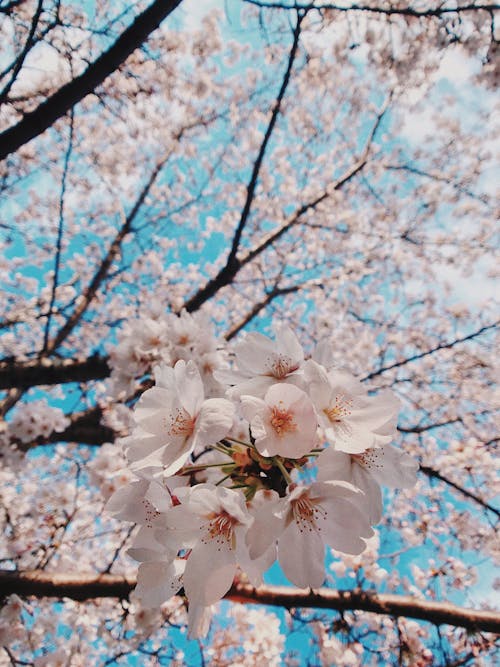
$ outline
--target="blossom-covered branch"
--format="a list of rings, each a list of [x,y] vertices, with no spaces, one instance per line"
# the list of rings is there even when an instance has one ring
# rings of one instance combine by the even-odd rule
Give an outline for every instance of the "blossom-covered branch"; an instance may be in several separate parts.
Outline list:
[[[15,125],[0,133],[0,160],[2,160],[51,126],[55,121],[63,116],[66,112],[90,93],[118,68],[135,49],[139,47],[170,13],[180,4],[181,0],[156,0],[140,15],[136,18],[132,25],[123,32],[113,45],[87,68],[80,76],[76,77],[62,87],[41,104],[34,110],[28,113]]]

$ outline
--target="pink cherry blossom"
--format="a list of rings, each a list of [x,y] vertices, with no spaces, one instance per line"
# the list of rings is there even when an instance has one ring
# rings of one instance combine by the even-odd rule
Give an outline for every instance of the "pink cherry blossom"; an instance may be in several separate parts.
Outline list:
[[[249,421],[252,435],[255,441],[255,445],[260,454],[267,457],[278,455],[288,458],[299,458],[312,450],[316,443],[317,420],[313,405],[306,393],[293,385],[283,384],[274,384],[267,391],[263,400],[254,396],[242,395],[241,400],[242,415]]]

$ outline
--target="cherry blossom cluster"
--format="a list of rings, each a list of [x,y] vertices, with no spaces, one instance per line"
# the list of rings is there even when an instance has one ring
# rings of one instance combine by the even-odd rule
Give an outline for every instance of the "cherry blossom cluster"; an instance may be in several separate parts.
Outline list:
[[[29,443],[35,441],[39,436],[47,437],[54,432],[61,432],[70,425],[70,421],[61,409],[49,405],[47,399],[41,399],[35,401],[21,404],[17,409],[12,419],[8,424],[8,432],[11,437],[19,440],[23,443]]]
[[[119,518],[140,525],[129,554],[139,562],[137,593],[145,607],[157,607],[183,588],[189,602],[188,614],[191,637],[203,636],[209,627],[210,607],[228,592],[237,573],[258,587],[265,572],[277,559],[286,577],[300,588],[318,588],[324,582],[326,545],[345,554],[360,555],[382,515],[382,486],[409,488],[415,483],[416,462],[391,444],[400,403],[390,390],[370,395],[356,378],[332,365],[332,344],[320,343],[308,359],[295,335],[287,326],[275,326],[275,340],[258,333],[249,333],[234,349],[234,367],[214,369],[214,377],[225,389],[223,396],[206,398],[203,379],[196,360],[177,360],[173,366],[163,362],[154,367],[155,385],[143,393],[134,410],[135,428],[124,444],[130,468],[136,479],[113,493],[107,508]]]
[[[213,333],[213,328],[209,320],[201,314],[192,315],[182,310],[179,316],[169,313],[157,312],[155,307],[148,315],[126,323],[119,335],[118,344],[110,346],[110,363],[112,368],[111,385],[110,390],[115,396],[124,395],[128,396],[134,391],[136,378],[148,373],[153,363],[163,363],[173,367],[178,360],[195,360],[204,381],[206,394],[220,394],[221,388],[213,377],[212,370],[222,364],[221,352],[217,350],[217,341]]]

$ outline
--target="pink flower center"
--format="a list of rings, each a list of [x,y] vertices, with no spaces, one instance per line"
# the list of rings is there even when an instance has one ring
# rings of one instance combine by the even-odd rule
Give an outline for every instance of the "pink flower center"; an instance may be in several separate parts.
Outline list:
[[[268,360],[268,364],[270,367],[270,375],[278,379],[284,379],[286,376],[295,371],[299,368],[298,364],[294,364],[291,358],[285,355],[280,355],[275,356],[272,360]]]
[[[237,520],[226,512],[223,511],[218,514],[211,514],[209,517],[208,529],[206,535],[200,540],[206,544],[209,540],[213,540],[220,546],[224,545],[233,546],[233,529]]]
[[[190,415],[182,408],[177,411],[178,412],[170,417],[170,423],[167,425],[168,435],[189,437],[193,433],[196,419]]]
[[[317,519],[326,517],[327,513],[321,505],[311,499],[308,495],[304,494],[291,502],[293,518],[297,525],[301,533],[307,531],[312,532],[314,529],[320,531],[321,529],[317,524]]]
[[[328,407],[323,409],[323,411],[331,423],[341,423],[345,418],[351,414],[352,401],[347,398],[342,393],[335,396],[335,401]]]
[[[287,433],[295,432],[297,429],[297,425],[294,421],[292,412],[288,410],[273,406],[271,409],[271,416],[270,421],[271,425],[278,437],[282,437]]]

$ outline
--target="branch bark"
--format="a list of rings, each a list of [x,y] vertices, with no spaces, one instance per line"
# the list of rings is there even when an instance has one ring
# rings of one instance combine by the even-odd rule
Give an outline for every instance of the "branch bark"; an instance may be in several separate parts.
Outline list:
[[[430,355],[440,350],[451,348],[460,343],[473,339],[487,331],[494,329],[500,324],[500,320],[499,320],[489,325],[484,326],[478,330],[466,336],[447,343],[442,343],[428,350],[411,356],[378,369],[361,378],[361,381],[365,381],[388,371],[402,366]]]
[[[15,125],[0,133],[0,160],[4,159],[32,139],[41,134],[104,81],[111,74],[135,51],[173,10],[179,5],[182,0],[155,0],[120,36],[111,47],[91,64],[82,74],[63,86],[35,109],[27,114]]]
[[[408,596],[381,594],[359,591],[343,591],[321,588],[315,592],[280,586],[263,586],[257,589],[245,584],[234,584],[225,597],[235,602],[278,606],[288,608],[296,607],[324,609],[343,611],[362,611],[399,617],[403,616],[427,621],[438,625],[447,624],[475,631],[500,633],[500,613],[493,610],[477,610],[460,607],[449,603],[418,599]],[[48,573],[40,570],[21,572],[0,570],[0,588],[4,595],[16,594],[22,596],[68,598],[79,601],[104,597],[127,598],[135,585],[135,579],[109,574],[76,574]]]
[[[197,310],[223,287],[231,283],[241,267],[237,255],[243,230],[249,218],[261,167],[264,159],[266,149],[277,121],[285,94],[290,81],[291,75],[299,44],[303,16],[298,15],[296,24],[293,34],[293,42],[289,53],[287,67],[277,96],[274,103],[270,120],[257,156],[254,163],[251,176],[247,188],[247,193],[239,222],[234,234],[230,250],[225,265],[214,278],[207,282],[205,286],[196,292],[186,303],[184,307],[189,313]]]
[[[408,16],[418,18],[423,18],[440,17],[447,14],[481,11],[485,11],[490,13],[500,9],[500,5],[492,3],[480,5],[473,2],[453,7],[440,6],[435,8],[421,9],[415,9],[410,6],[402,7],[367,5],[354,3],[350,5],[330,3],[318,3],[311,7],[311,3],[298,3],[288,4],[281,2],[270,2],[263,0],[243,0],[247,3],[258,7],[262,9],[307,10],[315,9],[320,10],[332,10],[343,12],[356,11],[387,15],[387,16],[396,15]]]
[[[111,371],[107,357],[97,355],[93,355],[87,359],[83,360],[63,359],[35,359],[27,361],[8,360],[0,363],[0,390],[11,388],[25,389],[40,385],[53,385],[71,382],[82,382],[103,379],[109,376]]]

